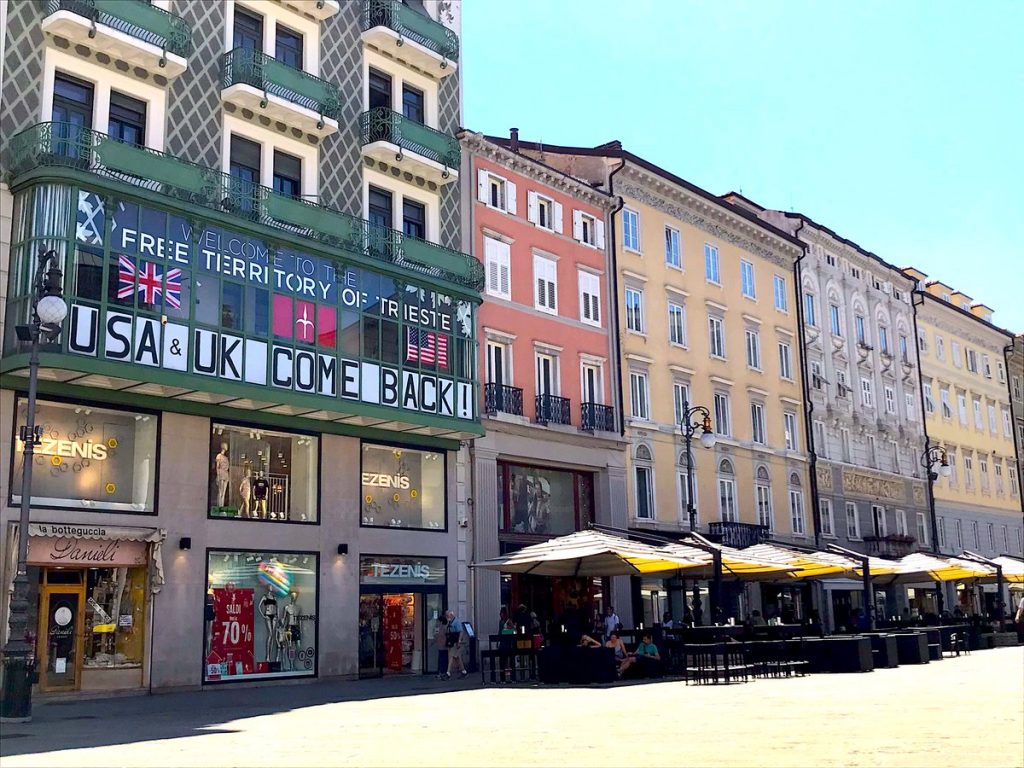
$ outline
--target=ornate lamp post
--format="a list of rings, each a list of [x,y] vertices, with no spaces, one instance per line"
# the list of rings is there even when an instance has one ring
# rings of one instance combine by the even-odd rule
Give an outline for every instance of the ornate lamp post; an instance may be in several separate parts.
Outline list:
[[[699,439],[702,445],[708,449],[713,448],[716,442],[716,436],[712,428],[710,411],[704,406],[691,406],[685,400],[682,405],[682,418],[680,426],[685,441],[687,466],[686,478],[687,490],[687,511],[689,525],[691,532],[696,532],[697,525],[696,518],[696,511],[693,500],[694,492],[693,465],[692,443],[694,435],[701,429]],[[694,623],[699,625],[702,615],[698,581],[694,579],[692,604]],[[703,417],[700,421],[694,420],[699,416]]]
[[[940,477],[949,478],[953,471],[949,465],[946,449],[941,446],[933,446],[927,441],[926,446],[920,457],[920,462],[926,473],[928,498],[932,533],[932,551],[936,554],[940,554],[937,520],[933,485]],[[941,617],[944,610],[944,585],[940,582],[936,582],[938,612]]]
[[[19,428],[23,450],[17,567],[10,606],[9,637],[3,648],[3,688],[0,692],[0,719],[7,721],[27,721],[31,719],[31,658],[35,650],[27,638],[27,622],[29,591],[27,559],[34,450],[41,437],[41,429],[36,427],[35,418],[40,338],[51,341],[59,335],[69,309],[62,296],[63,276],[56,251],[50,250],[39,254],[34,282],[29,324],[16,326],[17,339],[30,343],[28,396],[26,424]]]

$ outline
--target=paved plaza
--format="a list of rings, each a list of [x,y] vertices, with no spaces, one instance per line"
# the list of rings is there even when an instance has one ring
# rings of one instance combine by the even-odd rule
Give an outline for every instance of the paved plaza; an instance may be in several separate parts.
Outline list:
[[[235,689],[82,702],[38,703],[32,724],[4,725],[0,745],[3,768],[22,766],[400,766],[671,766],[1024,766],[1024,647],[986,651],[925,665],[854,675],[818,675],[729,686],[688,686],[678,681],[597,688],[481,687],[468,681],[442,683],[424,678]]]

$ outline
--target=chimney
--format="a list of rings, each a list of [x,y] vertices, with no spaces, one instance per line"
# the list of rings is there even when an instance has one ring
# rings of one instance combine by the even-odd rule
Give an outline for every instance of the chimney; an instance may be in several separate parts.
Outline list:
[[[510,129],[510,148],[512,152],[519,153],[519,129],[514,127]]]

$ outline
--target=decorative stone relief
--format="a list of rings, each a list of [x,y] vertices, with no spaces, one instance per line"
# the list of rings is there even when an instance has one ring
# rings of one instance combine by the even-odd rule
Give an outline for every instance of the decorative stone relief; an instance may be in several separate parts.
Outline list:
[[[843,476],[843,488],[845,492],[857,493],[862,495],[890,499],[895,501],[904,500],[906,496],[904,482],[887,480],[882,478],[856,472],[844,471]]]

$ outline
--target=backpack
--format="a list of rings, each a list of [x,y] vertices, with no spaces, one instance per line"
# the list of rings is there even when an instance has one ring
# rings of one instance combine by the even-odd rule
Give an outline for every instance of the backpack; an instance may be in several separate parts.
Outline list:
[[[449,627],[446,633],[446,647],[450,649],[456,647],[459,642],[461,634],[461,629],[457,630],[451,630],[452,623],[447,626]]]

